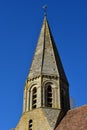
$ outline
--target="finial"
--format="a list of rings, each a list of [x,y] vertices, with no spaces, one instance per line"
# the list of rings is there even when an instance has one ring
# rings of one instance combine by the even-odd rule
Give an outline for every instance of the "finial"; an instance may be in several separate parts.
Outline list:
[[[46,16],[47,12],[46,14],[47,5],[45,5],[43,6],[44,12],[44,16]]]

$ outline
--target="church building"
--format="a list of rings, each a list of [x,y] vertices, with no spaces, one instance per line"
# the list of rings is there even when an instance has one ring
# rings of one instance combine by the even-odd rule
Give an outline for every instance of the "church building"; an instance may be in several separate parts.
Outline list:
[[[26,82],[24,88],[23,108],[23,112],[19,121],[15,129],[13,130],[83,130],[87,130],[87,124],[81,121],[83,120],[87,121],[87,106],[84,106],[70,110],[70,106],[69,89],[69,84],[63,68],[62,64],[56,45],[52,35],[48,21],[46,15],[44,15],[44,18],[39,38],[37,44],[33,59],[28,76],[27,77]],[[80,129],[80,124],[83,123],[81,128],[82,127],[82,129]],[[78,119],[77,121],[77,117],[79,117]],[[85,126],[84,128],[82,126]],[[79,129],[78,127],[79,124]]]

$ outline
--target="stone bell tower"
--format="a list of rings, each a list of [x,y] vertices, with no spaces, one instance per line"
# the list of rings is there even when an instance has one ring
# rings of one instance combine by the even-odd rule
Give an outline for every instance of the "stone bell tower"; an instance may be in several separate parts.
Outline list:
[[[23,113],[18,124],[15,129],[16,130],[52,130],[56,127],[56,123],[63,118],[63,115],[70,109],[69,96],[69,85],[60,59],[54,40],[49,26],[48,21],[45,14],[44,18],[40,34],[37,45],[36,49],[32,63],[25,85],[24,90],[23,109]]]

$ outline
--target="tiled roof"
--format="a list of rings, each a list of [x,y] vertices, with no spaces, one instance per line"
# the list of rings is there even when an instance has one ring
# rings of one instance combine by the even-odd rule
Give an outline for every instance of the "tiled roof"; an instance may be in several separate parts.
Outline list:
[[[60,123],[56,129],[57,130],[87,130],[87,105],[86,105],[79,107],[68,111]]]

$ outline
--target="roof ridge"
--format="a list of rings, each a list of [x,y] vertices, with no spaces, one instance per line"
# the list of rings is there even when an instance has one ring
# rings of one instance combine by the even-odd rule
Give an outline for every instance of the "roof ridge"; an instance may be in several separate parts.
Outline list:
[[[73,110],[73,111],[80,108],[87,107],[87,104],[84,104],[84,105],[77,107],[73,108],[68,111],[69,112]]]

